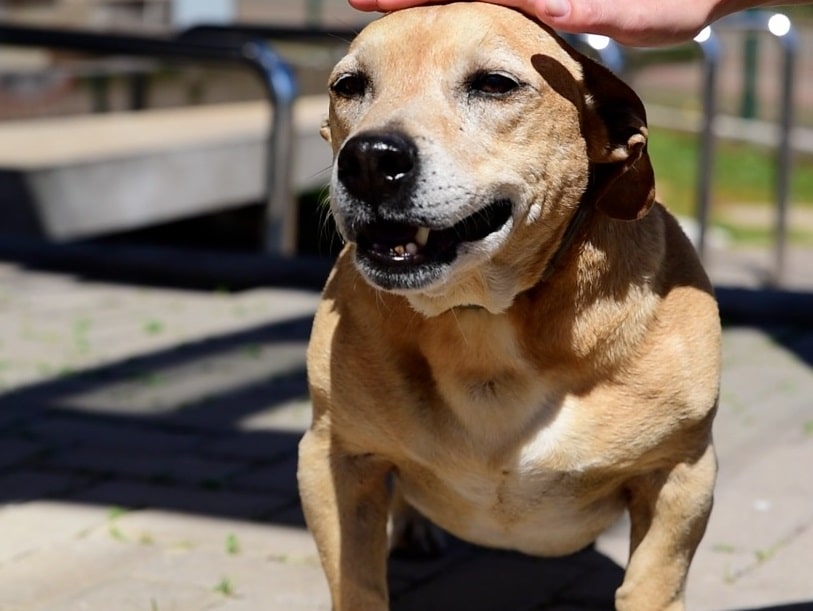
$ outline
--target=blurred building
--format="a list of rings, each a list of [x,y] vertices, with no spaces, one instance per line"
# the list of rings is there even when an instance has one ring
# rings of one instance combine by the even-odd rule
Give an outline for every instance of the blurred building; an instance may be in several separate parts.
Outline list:
[[[195,22],[263,22],[301,24],[335,23],[354,24],[359,22],[359,13],[352,10],[346,0],[0,0],[0,20],[13,22],[52,26],[92,27],[102,29],[149,31],[159,31],[183,27]]]

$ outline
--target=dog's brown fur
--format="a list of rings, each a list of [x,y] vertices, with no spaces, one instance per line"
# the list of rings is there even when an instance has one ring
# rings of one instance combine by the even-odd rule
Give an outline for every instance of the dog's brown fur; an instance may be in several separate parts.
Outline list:
[[[355,202],[333,172],[332,207],[340,229],[351,242],[338,258],[317,313],[308,354],[309,379],[314,406],[313,424],[300,444],[299,484],[306,518],[316,540],[337,611],[386,610],[387,519],[392,496],[388,478],[395,476],[399,514],[419,512],[455,535],[479,543],[542,555],[564,555],[588,545],[626,509],[631,515],[631,554],[615,606],[625,610],[682,609],[687,571],[710,514],[716,466],[711,435],[719,378],[719,320],[710,285],[692,248],[673,218],[654,199],[654,184],[647,154],[644,108],[634,93],[609,72],[571,50],[544,28],[516,11],[488,4],[462,3],[404,10],[386,16],[364,29],[333,73],[333,85],[345,75],[362,76],[363,92],[333,92],[326,136],[337,154],[355,134],[400,132],[415,141],[420,159],[420,184],[399,207],[437,229],[451,225],[498,197],[510,197],[512,209],[509,225],[475,245],[465,245],[440,277],[420,286],[377,286],[357,255],[352,224]],[[505,73],[523,85],[505,95],[490,96],[468,91],[472,73]],[[570,225],[578,209],[584,220]]]

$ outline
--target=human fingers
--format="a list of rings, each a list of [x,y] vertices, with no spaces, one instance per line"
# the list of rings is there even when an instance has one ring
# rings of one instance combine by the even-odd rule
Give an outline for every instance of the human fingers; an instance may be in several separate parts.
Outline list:
[[[634,46],[659,46],[673,44],[689,40],[708,22],[713,0],[690,0],[678,4],[671,0],[651,0],[646,2],[623,0],[614,1],[602,0],[539,0],[536,13],[539,18],[558,30],[575,33],[583,32],[606,35],[623,44]]]
[[[353,8],[364,11],[389,11],[416,6],[423,4],[427,4],[433,0],[349,0],[349,3]]]
[[[391,11],[425,4],[438,3],[439,0],[349,0],[349,3],[353,8],[364,11]],[[538,15],[539,7],[544,4],[544,0],[484,0],[487,2],[517,8],[532,16]]]

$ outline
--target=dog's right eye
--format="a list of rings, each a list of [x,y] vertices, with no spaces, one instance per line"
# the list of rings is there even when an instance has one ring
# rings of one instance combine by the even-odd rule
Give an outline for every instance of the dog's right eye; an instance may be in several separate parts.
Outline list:
[[[331,88],[332,92],[339,96],[350,99],[362,97],[366,92],[368,83],[365,75],[353,73],[355,74],[345,74],[340,76],[332,83]]]
[[[517,89],[520,85],[515,79],[505,74],[497,72],[479,72],[472,76],[469,81],[469,86],[471,91],[482,95],[497,97],[503,96]]]

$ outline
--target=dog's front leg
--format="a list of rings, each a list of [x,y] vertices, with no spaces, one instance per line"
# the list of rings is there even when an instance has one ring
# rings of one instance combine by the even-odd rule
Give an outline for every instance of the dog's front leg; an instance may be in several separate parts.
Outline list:
[[[643,477],[632,483],[629,509],[631,520],[631,554],[623,583],[616,594],[616,607],[618,611],[682,611],[684,607],[684,591],[690,563],[705,530],[712,507],[713,489],[716,473],[716,457],[710,444],[696,462],[678,464],[670,470]]]
[[[391,466],[373,455],[353,455],[346,453],[337,445],[328,432],[311,430],[300,441],[298,476],[301,499],[307,523],[315,539],[330,588],[334,611],[385,611],[388,607],[386,575],[387,563],[387,539],[386,530],[388,507],[387,476]]]

